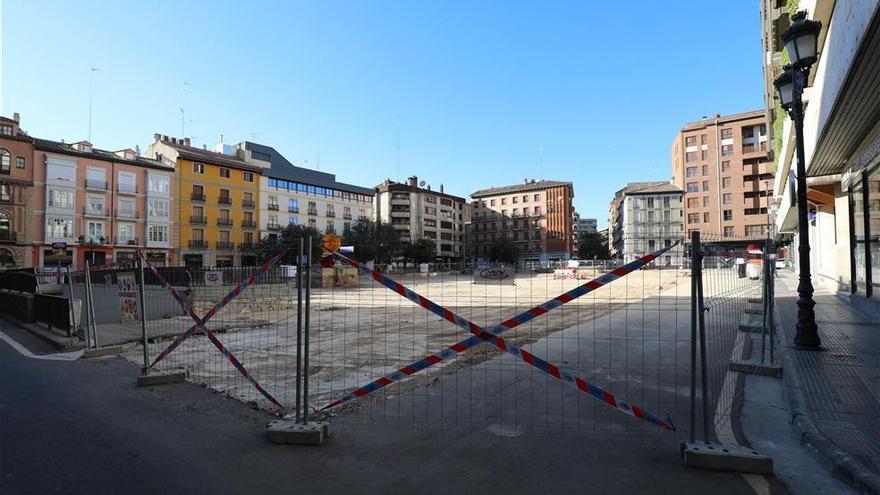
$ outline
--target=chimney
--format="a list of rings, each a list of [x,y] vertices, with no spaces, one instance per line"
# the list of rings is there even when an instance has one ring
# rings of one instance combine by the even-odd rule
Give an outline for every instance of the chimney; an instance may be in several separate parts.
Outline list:
[[[221,133],[219,137],[219,143],[222,144],[223,144],[224,140],[224,135]]]
[[[440,185],[439,191],[440,193],[444,193],[444,187],[442,183]]]
[[[154,133],[154,142],[159,142],[161,139],[161,135],[158,133]]]
[[[418,185],[418,181],[417,176],[412,176],[408,179],[410,187],[417,187]]]
[[[135,149],[136,156],[141,156],[141,151],[139,145],[137,145],[136,144]]]
[[[203,150],[207,150],[207,145],[205,144],[203,144]]]
[[[182,139],[182,143],[186,146],[191,146],[191,140],[189,137],[185,137],[183,138]]]
[[[18,112],[14,112],[16,113],[13,113],[13,119],[16,123],[20,123],[20,115]]]

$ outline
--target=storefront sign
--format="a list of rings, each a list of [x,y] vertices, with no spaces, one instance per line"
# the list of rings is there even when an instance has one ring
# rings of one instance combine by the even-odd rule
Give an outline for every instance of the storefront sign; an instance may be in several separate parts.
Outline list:
[[[223,276],[222,271],[206,271],[204,277],[204,282],[206,286],[219,286],[223,284]]]

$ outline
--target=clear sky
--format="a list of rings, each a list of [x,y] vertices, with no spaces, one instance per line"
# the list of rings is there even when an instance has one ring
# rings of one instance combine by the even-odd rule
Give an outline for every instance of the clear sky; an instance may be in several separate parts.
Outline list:
[[[185,108],[185,132],[198,145],[214,146],[222,133],[227,143],[250,140],[273,146],[296,163],[334,173],[340,181],[371,187],[385,179],[417,175],[436,188],[443,182],[447,192],[463,196],[481,188],[516,183],[527,177],[574,181],[576,210],[605,224],[611,195],[628,181],[670,179],[670,144],[681,125],[706,115],[733,113],[763,108],[759,0],[654,2],[561,2],[347,1],[341,2],[93,1],[0,0],[3,4],[2,114],[22,113],[22,126],[33,136],[74,141],[88,137],[89,75],[93,74],[93,145],[110,150],[149,144],[154,133],[181,135],[181,107]],[[399,122],[400,168],[396,157]]]

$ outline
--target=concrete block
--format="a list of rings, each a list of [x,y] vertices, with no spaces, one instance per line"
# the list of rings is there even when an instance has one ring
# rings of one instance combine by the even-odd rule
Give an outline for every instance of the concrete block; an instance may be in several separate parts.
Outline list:
[[[272,443],[279,444],[304,445],[322,445],[329,434],[328,424],[323,422],[309,422],[305,424],[291,420],[277,420],[268,423],[267,428],[267,436]]]
[[[758,452],[753,449],[732,444],[721,444],[696,441],[697,442],[681,442],[683,460],[686,466],[695,468],[773,475],[773,462],[771,458]]]
[[[782,376],[782,367],[778,364],[763,363],[757,360],[745,360],[731,359],[729,363],[729,370],[735,372],[748,374],[781,378]]]
[[[175,372],[155,373],[147,375],[140,375],[137,379],[137,387],[160,385],[184,382],[188,376],[188,371],[177,371]]]
[[[126,345],[110,345],[112,346],[107,346],[89,349],[84,350],[83,355],[84,358],[93,358],[111,355],[117,355],[122,353],[126,351]]]

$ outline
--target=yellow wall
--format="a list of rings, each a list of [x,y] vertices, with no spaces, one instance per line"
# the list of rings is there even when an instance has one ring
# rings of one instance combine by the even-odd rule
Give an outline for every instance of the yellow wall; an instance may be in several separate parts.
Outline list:
[[[192,228],[200,228],[204,229],[204,238],[208,243],[208,249],[215,249],[220,230],[229,230],[230,240],[237,250],[243,240],[245,231],[253,232],[254,243],[259,240],[259,232],[257,228],[243,228],[241,223],[245,216],[244,211],[250,211],[255,225],[259,225],[258,213],[260,173],[253,172],[253,182],[245,182],[244,177],[245,171],[204,162],[204,174],[198,174],[193,172],[193,161],[180,158],[177,164],[179,219],[180,232],[178,249],[189,249],[189,242],[192,238]],[[190,217],[193,213],[193,206],[202,206],[207,220],[206,225],[194,225],[190,223]],[[229,209],[232,226],[218,226],[219,209]],[[203,185],[205,202],[193,201],[191,196],[194,184]],[[228,189],[232,201],[229,205],[217,203],[221,189]],[[252,192],[255,207],[243,208],[244,192]],[[220,168],[230,168],[230,178],[220,177]]]

